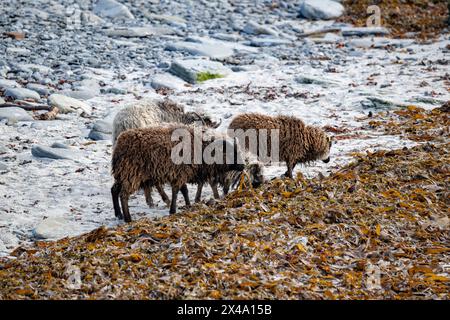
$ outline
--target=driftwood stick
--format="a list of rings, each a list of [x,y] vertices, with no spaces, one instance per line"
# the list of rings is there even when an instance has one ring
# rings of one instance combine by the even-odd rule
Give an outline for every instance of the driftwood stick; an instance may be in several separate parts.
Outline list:
[[[51,106],[48,112],[47,112],[43,114],[37,115],[36,114],[35,119],[40,120],[54,120],[58,114],[59,113],[59,109],[57,107],[53,106]]]
[[[340,32],[341,30],[341,28],[331,27],[330,28],[326,28],[312,31],[306,32],[303,33],[298,35],[298,37],[303,38],[303,37],[307,37],[312,35],[316,35],[325,33],[334,32]]]
[[[3,103],[5,104],[0,104],[0,108],[13,107],[18,107],[23,109],[27,111],[37,111],[44,110],[51,111],[52,107],[51,107],[47,105],[25,105],[9,103]]]

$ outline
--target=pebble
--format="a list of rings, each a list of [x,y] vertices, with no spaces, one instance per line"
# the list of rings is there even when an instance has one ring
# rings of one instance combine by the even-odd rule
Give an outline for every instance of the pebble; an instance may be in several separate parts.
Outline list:
[[[21,108],[17,107],[7,107],[5,108],[0,108],[0,120],[5,119],[6,119],[8,124],[13,124],[17,122],[18,121],[31,121],[35,120],[33,118],[28,112]]]

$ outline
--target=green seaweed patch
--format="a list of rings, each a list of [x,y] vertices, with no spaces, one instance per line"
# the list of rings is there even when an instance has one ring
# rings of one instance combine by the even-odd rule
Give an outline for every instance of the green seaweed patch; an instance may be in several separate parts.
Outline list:
[[[202,82],[213,79],[221,78],[225,77],[224,75],[215,73],[207,72],[201,72],[197,74],[196,79],[197,82]]]

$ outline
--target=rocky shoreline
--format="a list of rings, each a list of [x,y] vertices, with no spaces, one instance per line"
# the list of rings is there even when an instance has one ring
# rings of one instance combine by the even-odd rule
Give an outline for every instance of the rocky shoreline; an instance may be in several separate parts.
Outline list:
[[[448,62],[450,44],[449,31],[444,29],[430,42],[392,38],[389,27],[365,28],[333,20],[344,12],[336,1],[331,11],[289,1],[255,1],[251,3],[232,1],[141,1],[84,0],[32,1],[21,0],[0,3],[0,231],[0,255],[15,259],[11,252],[40,240],[54,240],[87,233],[102,226],[122,228],[113,216],[110,195],[111,122],[116,112],[126,104],[148,97],[168,97],[186,106],[189,111],[201,110],[223,121],[219,130],[224,130],[233,116],[241,112],[252,111],[270,114],[286,113],[300,117],[310,124],[326,127],[338,139],[329,165],[316,164],[297,170],[307,177],[327,176],[346,165],[360,152],[411,147],[419,143],[394,131],[383,136],[367,115],[385,111],[402,110],[411,105],[429,110],[450,100]],[[157,209],[149,210],[139,194],[132,201],[133,210],[143,218],[152,219],[167,216],[167,208],[159,201]],[[284,168],[272,167],[267,169],[268,179],[280,176]],[[205,203],[212,196],[206,193]]]

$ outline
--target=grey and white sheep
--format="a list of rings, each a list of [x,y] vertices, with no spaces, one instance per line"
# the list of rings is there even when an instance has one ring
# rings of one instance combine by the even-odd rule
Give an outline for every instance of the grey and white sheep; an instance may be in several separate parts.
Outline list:
[[[164,123],[173,123],[192,124],[196,122],[202,122],[205,127],[217,128],[220,124],[211,120],[209,116],[195,112],[185,112],[183,107],[176,103],[168,99],[164,100],[148,99],[144,99],[124,108],[117,113],[113,121],[113,132],[112,136],[113,144],[114,146],[120,133],[129,129],[151,127],[158,126]]]
[[[278,116],[270,116],[254,113],[247,113],[236,116],[229,125],[229,130],[236,130],[240,129],[244,130],[255,129],[258,139],[259,139],[259,131],[263,129],[269,130],[274,129],[278,129],[279,143],[278,147],[279,155],[279,160],[286,162],[287,166],[286,176],[292,178],[293,169],[297,163],[306,163],[317,160],[323,160],[326,164],[330,159],[330,150],[332,142],[330,137],[326,135],[324,131],[317,127],[305,125],[303,121],[295,117],[282,115]],[[271,144],[276,142],[271,140],[271,137],[268,133],[267,149],[271,150]],[[248,150],[249,144],[246,140],[244,150]],[[261,145],[259,140],[257,142],[259,152]]]
[[[113,121],[113,133],[112,137],[114,147],[120,134],[126,130],[138,128],[145,128],[159,126],[165,123],[171,123],[192,124],[196,122],[200,122],[206,127],[216,128],[221,124],[211,120],[209,116],[195,112],[185,112],[183,107],[176,103],[168,99],[163,100],[151,99],[144,99],[124,108],[117,113]],[[169,205],[170,200],[161,185],[156,185],[157,190],[164,202]],[[147,204],[153,208],[153,200],[150,189],[146,189],[145,195]]]
[[[111,190],[115,214],[119,218],[123,218],[127,222],[131,221],[128,205],[129,196],[141,188],[147,189],[159,185],[170,184],[172,189],[172,196],[170,208],[170,213],[176,213],[176,205],[177,195],[180,190],[185,198],[186,205],[190,204],[186,183],[198,184],[206,182],[229,171],[240,171],[244,169],[236,141],[231,142],[223,137],[214,136],[209,140],[205,140],[198,136],[194,127],[174,125],[164,127],[160,127],[133,129],[123,132],[117,139],[112,158],[112,174],[115,181]],[[180,129],[184,130],[190,138],[192,155],[195,155],[194,146],[194,141],[201,141],[202,154],[206,147],[210,146],[211,142],[223,144],[224,153],[216,155],[222,160],[222,164],[218,161],[210,163],[203,161],[197,165],[192,156],[190,163],[177,163],[173,161],[172,152],[179,143],[178,141],[172,141],[174,131]],[[233,157],[231,163],[227,163],[227,153],[231,148],[233,152]]]

